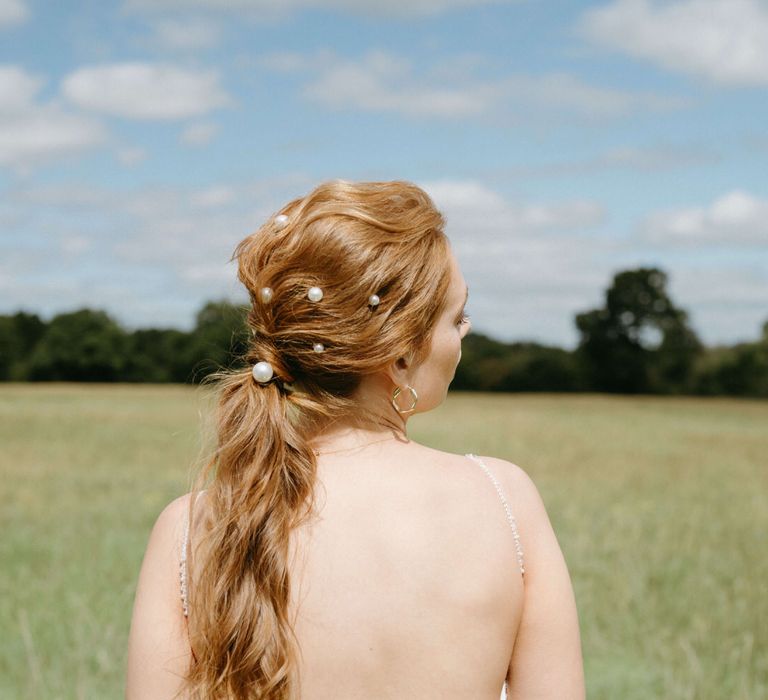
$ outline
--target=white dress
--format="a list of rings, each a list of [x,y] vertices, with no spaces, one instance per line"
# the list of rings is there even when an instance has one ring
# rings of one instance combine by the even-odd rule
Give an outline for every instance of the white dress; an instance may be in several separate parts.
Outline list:
[[[491,471],[479,457],[473,454],[465,455],[475,463],[479,465],[492,483],[497,492],[503,506],[507,520],[512,530],[518,563],[522,575],[524,575],[524,567],[523,552],[520,540],[516,521],[509,504],[499,483]],[[183,537],[180,561],[180,592],[182,603],[183,615],[188,616],[188,602],[187,573],[186,569],[189,534],[189,521],[187,521]],[[500,696],[500,700],[507,700],[507,684],[505,679]],[[202,493],[201,491],[196,497],[195,503]]]

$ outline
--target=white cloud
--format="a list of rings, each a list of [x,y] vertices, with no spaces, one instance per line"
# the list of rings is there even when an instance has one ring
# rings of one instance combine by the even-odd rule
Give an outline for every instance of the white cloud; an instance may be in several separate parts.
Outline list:
[[[572,113],[585,117],[618,117],[641,111],[668,111],[684,108],[690,103],[685,97],[660,95],[651,92],[631,91],[601,87],[589,84],[574,76],[560,73],[539,76],[517,76],[509,79],[507,88],[511,96],[515,98],[521,108],[528,103],[541,107],[555,109],[565,109]]]
[[[457,215],[462,222],[469,223],[476,214],[482,216],[476,223],[514,235],[529,235],[547,231],[572,231],[598,225],[605,219],[603,207],[592,200],[573,200],[551,203],[512,203],[477,181],[437,181],[423,185],[438,207]]]
[[[650,242],[677,245],[691,245],[698,246],[708,244],[733,246],[741,244],[748,245],[753,244],[768,248],[768,199],[763,199],[739,190],[734,190],[717,198],[707,206],[687,207],[657,212],[648,216],[641,226],[641,236]]]
[[[39,78],[28,73],[20,67],[11,65],[0,65],[0,114],[16,113],[27,109],[43,85],[43,81]]]
[[[768,4],[763,0],[679,0],[661,3],[650,0],[615,0],[605,5],[587,11],[581,20],[580,30],[592,42],[634,57],[648,60],[670,70],[702,77],[721,84],[740,85],[768,85]]]
[[[150,44],[162,50],[177,51],[197,51],[214,47],[220,43],[222,36],[222,30],[219,24],[211,20],[197,17],[189,18],[165,18],[151,23],[152,35],[150,39]]]
[[[636,146],[624,146],[612,148],[587,158],[570,160],[558,160],[507,166],[503,168],[485,170],[485,174],[521,179],[563,177],[569,177],[580,174],[610,171],[652,172],[694,167],[719,162],[723,156],[709,146],[689,144],[671,144],[634,147]]]
[[[71,234],[64,237],[61,243],[61,248],[64,253],[71,256],[76,256],[88,250],[91,246],[91,241],[85,236],[78,234]]]
[[[42,80],[15,66],[0,66],[0,166],[9,166],[21,171],[26,171],[44,162],[91,148],[104,142],[106,138],[106,131],[100,123],[84,116],[68,112],[54,102],[42,103],[34,101],[43,84]]]
[[[0,29],[20,24],[26,20],[29,13],[26,4],[20,0],[0,0]]]
[[[707,344],[745,342],[753,342],[759,337],[762,326],[768,319],[768,266],[756,264],[735,265],[727,263],[716,262],[707,264],[679,265],[672,272],[669,286],[672,299],[680,306],[690,311],[691,324]]]
[[[32,187],[17,188],[6,192],[6,201],[22,209],[41,212],[51,210],[59,210],[66,211],[75,210],[88,211],[112,209],[120,200],[117,194],[113,194],[99,188],[85,185],[73,184],[66,185],[39,185]]]
[[[121,164],[127,167],[132,167],[144,161],[147,157],[147,153],[145,149],[138,147],[124,147],[117,150],[116,155]]]
[[[310,54],[304,54],[292,51],[277,51],[263,54],[256,60],[259,66],[269,71],[281,73],[298,73],[322,66],[328,67],[335,62],[335,55],[332,51],[324,50]]]
[[[505,211],[506,203],[503,197],[479,182],[470,180],[445,180],[422,183],[421,187],[425,189],[439,209],[447,208],[463,211],[484,211],[496,215]]]
[[[413,80],[409,63],[385,52],[371,52],[361,60],[340,60],[304,88],[303,95],[310,100],[335,109],[353,108],[376,112],[398,112],[409,116],[430,117],[464,117],[487,113],[499,97],[499,88],[491,85],[467,85],[457,87],[419,84]]]
[[[190,146],[203,146],[208,144],[215,136],[218,131],[218,127],[214,124],[209,122],[196,122],[186,127],[181,133],[180,138],[183,143]]]
[[[201,190],[197,191],[191,194],[190,199],[192,206],[196,208],[209,209],[221,207],[231,203],[235,200],[237,194],[234,188],[223,185],[217,185]]]
[[[684,98],[594,86],[568,74],[515,75],[488,80],[475,77],[473,69],[477,64],[477,59],[460,61],[461,70],[449,76],[437,67],[419,66],[419,71],[406,59],[385,51],[370,51],[361,57],[343,58],[326,51],[311,55],[283,52],[261,56],[260,66],[274,71],[308,76],[301,92],[306,99],[332,109],[354,109],[363,111],[399,113],[409,117],[438,118],[484,118],[497,121],[526,120],[539,121],[542,115],[555,119],[572,118],[616,118],[643,110],[664,111],[682,108],[688,104]]]
[[[65,78],[62,85],[64,95],[75,104],[85,109],[121,117],[146,120],[173,120],[202,115],[231,103],[230,98],[220,85],[217,73],[210,70],[190,70],[163,64],[139,63],[120,63],[80,68]]]
[[[100,144],[105,140],[105,133],[101,125],[77,115],[67,114],[54,108],[40,108],[29,112],[16,118],[0,119],[0,165],[10,165],[23,170],[54,158],[84,150]]]
[[[599,168],[622,168],[630,170],[647,171],[665,170],[699,165],[717,162],[721,156],[709,147],[698,146],[698,147],[668,144],[664,146],[648,147],[636,147],[628,146],[611,149],[595,160],[595,165]]]
[[[458,9],[496,4],[513,4],[521,0],[391,0],[385,3],[378,0],[126,0],[126,9],[150,12],[184,10],[226,12],[245,14],[252,18],[259,19],[281,17],[295,11],[306,9],[328,9],[358,15],[400,19],[416,18],[433,16]]]
[[[309,187],[308,181],[284,177],[260,182],[231,184],[221,183],[199,188],[155,187],[130,191],[117,191],[85,185],[58,185],[15,188],[0,195],[0,209],[5,204],[10,218],[19,221],[51,217],[66,224],[69,220],[89,221],[93,245],[108,245],[111,254],[102,253],[105,261],[115,256],[125,261],[165,267],[170,273],[183,269],[186,265],[212,261],[225,266],[238,241],[257,227],[282,203],[297,194],[297,183],[300,192]],[[36,236],[47,236],[48,226],[33,226],[41,231]]]

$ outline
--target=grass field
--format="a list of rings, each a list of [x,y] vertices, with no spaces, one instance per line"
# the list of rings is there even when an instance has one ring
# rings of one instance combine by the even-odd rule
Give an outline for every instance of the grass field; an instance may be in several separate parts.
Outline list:
[[[452,395],[441,409],[412,420],[412,437],[445,450],[502,456],[524,467],[538,485],[571,571],[580,616],[589,698],[596,700],[758,700],[768,696],[768,402],[721,400],[532,395]],[[0,697],[4,700],[109,699],[122,697],[126,643],[135,582],[149,530],[161,507],[187,488],[190,466],[198,451],[200,394],[193,388],[160,386],[0,385],[0,631]]]

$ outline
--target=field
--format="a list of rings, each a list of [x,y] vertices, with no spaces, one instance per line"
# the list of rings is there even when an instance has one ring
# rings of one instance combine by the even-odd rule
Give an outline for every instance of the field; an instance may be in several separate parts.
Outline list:
[[[579,612],[590,700],[756,700],[768,697],[768,402],[587,396],[453,394],[441,409],[412,420],[412,437],[447,450],[504,456],[525,468],[538,485],[570,568]],[[200,393],[193,388],[152,386],[0,385],[0,562],[0,697],[4,700],[109,699],[122,697],[126,642],[135,582],[149,529],[163,505],[186,490],[199,442]]]

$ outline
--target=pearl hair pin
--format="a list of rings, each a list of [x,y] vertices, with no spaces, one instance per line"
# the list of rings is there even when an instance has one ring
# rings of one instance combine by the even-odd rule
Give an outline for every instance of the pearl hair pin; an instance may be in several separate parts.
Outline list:
[[[273,378],[274,374],[272,366],[266,361],[260,361],[255,364],[252,369],[252,375],[256,381],[262,384],[266,384]]]
[[[267,304],[271,302],[273,298],[273,290],[269,287],[262,287],[260,291],[259,295],[262,302],[263,303]]]
[[[314,286],[309,288],[307,295],[308,299],[313,302],[317,302],[321,301],[324,295],[323,291],[320,287]]]
[[[313,348],[314,352],[316,353],[320,353],[324,352],[325,348],[323,344],[318,342],[319,343],[314,343]]]
[[[368,302],[370,306],[375,307],[379,305],[380,303],[380,298],[377,294],[373,294],[369,296]]]
[[[287,226],[288,222],[288,216],[284,214],[280,214],[274,217],[274,224],[276,229],[281,230]]]

